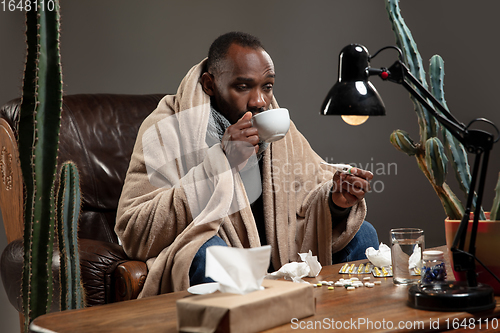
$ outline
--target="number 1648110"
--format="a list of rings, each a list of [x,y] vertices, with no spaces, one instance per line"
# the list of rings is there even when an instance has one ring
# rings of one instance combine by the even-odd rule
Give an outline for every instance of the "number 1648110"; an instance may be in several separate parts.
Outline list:
[[[44,11],[46,10],[51,11],[55,10],[55,0],[2,0],[0,3],[3,12],[8,11],[12,12],[17,11]]]

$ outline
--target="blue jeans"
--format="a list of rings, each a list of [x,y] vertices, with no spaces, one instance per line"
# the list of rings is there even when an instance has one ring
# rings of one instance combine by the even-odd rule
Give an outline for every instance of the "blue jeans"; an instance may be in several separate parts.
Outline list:
[[[190,283],[191,286],[203,283],[214,282],[214,280],[210,278],[205,276],[206,249],[211,246],[219,245],[220,246],[228,246],[219,236],[215,235],[204,243],[197,252],[194,257],[189,271]]]
[[[367,247],[374,247],[377,251],[379,247],[379,242],[376,230],[369,222],[365,221],[349,244],[340,251],[332,254],[332,264],[357,260],[366,259],[365,252]],[[193,285],[210,282],[215,282],[210,278],[205,276],[205,271],[206,251],[207,247],[216,245],[227,246],[227,245],[219,236],[214,236],[203,244],[197,252],[191,264],[189,273],[190,281],[190,285]]]
[[[332,264],[333,264],[358,260],[367,259],[365,252],[367,248],[374,247],[377,251],[379,248],[379,242],[377,233],[375,229],[370,222],[364,221],[362,225],[354,237],[343,249],[338,252],[332,254]]]

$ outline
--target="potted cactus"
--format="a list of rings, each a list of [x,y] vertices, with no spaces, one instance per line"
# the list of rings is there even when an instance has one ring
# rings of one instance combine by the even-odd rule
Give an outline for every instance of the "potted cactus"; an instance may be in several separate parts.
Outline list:
[[[83,289],[80,283],[78,249],[76,239],[76,229],[80,206],[80,194],[77,170],[73,163],[68,163],[63,165],[59,182],[59,190],[56,189],[57,159],[62,102],[62,78],[59,48],[59,1],[55,0],[53,9],[32,6],[26,13],[26,32],[27,52],[23,83],[21,108],[18,127],[18,140],[19,154],[25,189],[24,210],[24,262],[22,282],[23,306],[25,320],[24,329],[28,330],[30,322],[35,318],[49,311],[52,301],[52,258],[54,244],[59,244],[61,259],[61,297],[63,309],[83,307]],[[59,237],[59,242],[55,242],[56,229]],[[60,194],[56,202],[56,192]],[[57,229],[56,218],[59,222]]]
[[[462,144],[446,129],[440,125],[425,108],[422,104],[411,96],[418,119],[420,138],[420,142],[413,141],[406,131],[398,129],[391,134],[390,139],[395,148],[415,158],[420,169],[428,179],[438,196],[447,216],[445,223],[447,246],[450,248],[464,212],[464,206],[448,185],[446,179],[449,164],[451,165],[461,190],[467,195],[469,191],[471,179],[470,168],[466,152]],[[439,55],[435,55],[430,59],[429,74],[429,84],[427,84],[426,75],[421,57],[409,29],[405,23],[398,4],[399,0],[386,0],[386,8],[395,34],[398,47],[402,50],[404,61],[411,72],[436,98],[447,110],[447,106],[444,97],[444,61]],[[500,253],[500,214],[500,174],[490,214],[480,211],[480,222],[477,239],[477,247],[476,256],[484,262],[496,275],[500,277],[500,268],[493,258],[493,253]],[[500,294],[500,284],[478,266],[478,280],[489,284],[493,286],[496,294]],[[456,280],[463,280],[462,276],[455,274]],[[440,132],[442,140],[437,136]]]

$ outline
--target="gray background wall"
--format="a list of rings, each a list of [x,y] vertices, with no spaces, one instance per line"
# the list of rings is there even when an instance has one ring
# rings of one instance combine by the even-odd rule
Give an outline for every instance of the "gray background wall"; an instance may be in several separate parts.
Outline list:
[[[320,156],[328,160],[367,166],[375,173],[375,191],[367,195],[369,219],[378,230],[381,241],[388,243],[389,228],[406,226],[421,227],[425,230],[427,247],[444,244],[444,211],[430,185],[418,168],[414,159],[395,150],[389,141],[390,132],[398,128],[405,129],[417,140],[418,132],[416,117],[407,93],[403,88],[374,78],[373,82],[384,99],[388,116],[370,119],[364,125],[353,127],[346,124],[338,117],[320,117],[319,109],[326,94],[336,80],[339,51],[350,42],[363,44],[373,53],[383,46],[396,44],[382,0],[318,0],[306,1],[292,0],[216,1],[186,0],[182,1],[152,0],[144,1],[94,0],[66,1],[62,0],[62,32],[61,43],[65,93],[123,93],[138,94],[174,92],[187,71],[204,57],[212,40],[226,31],[241,30],[259,36],[274,60],[277,73],[275,94],[280,105],[289,108],[292,118]],[[496,100],[499,85],[497,79],[499,46],[498,41],[499,26],[497,15],[500,3],[496,1],[434,0],[406,1],[401,4],[403,15],[415,38],[427,70],[428,60],[434,54],[440,54],[445,60],[445,88],[448,105],[457,118],[466,123],[476,117],[486,117],[500,125],[500,117]],[[0,104],[19,96],[25,54],[23,13],[0,9]],[[3,332],[15,332],[18,328],[17,316],[0,287],[0,321]],[[500,167],[500,149],[497,145],[492,152],[485,194],[485,208],[490,209],[494,187]],[[395,52],[389,51],[373,60],[372,67],[390,66],[396,59]],[[4,230],[0,230],[0,252],[7,246]]]

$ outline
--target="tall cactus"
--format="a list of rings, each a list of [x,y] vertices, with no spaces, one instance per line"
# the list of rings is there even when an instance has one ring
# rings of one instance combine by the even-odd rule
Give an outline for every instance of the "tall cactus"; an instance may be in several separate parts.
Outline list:
[[[62,107],[62,75],[59,52],[59,2],[55,0],[54,11],[39,7],[26,12],[26,31],[27,51],[19,126],[19,135],[18,140],[21,166],[26,190],[24,217],[24,262],[22,287],[26,329],[33,319],[49,310],[52,299],[52,260],[55,216],[54,203],[54,191],[61,111]]]
[[[83,287],[81,283],[80,262],[78,248],[77,230],[81,204],[81,197],[79,175],[77,167],[72,161],[66,161],[61,167],[56,202],[56,211],[58,242],[60,251],[60,270],[61,310],[84,308],[85,304],[85,295]]]
[[[24,229],[24,261],[22,281],[23,307],[25,318],[25,329],[28,330],[31,321],[50,310],[53,292],[52,261],[56,217],[60,218],[59,231],[59,247],[61,255],[61,300],[63,309],[84,307],[84,292],[81,284],[77,236],[77,227],[81,200],[78,171],[74,162],[65,163],[62,167],[57,212],[55,204],[55,185],[62,106],[62,73],[59,44],[60,30],[60,9],[58,0],[49,0],[54,6],[44,5],[41,1],[37,7],[33,6],[26,13],[26,35],[27,51],[23,82],[21,109],[18,127],[18,142],[20,161],[25,186]]]
[[[455,172],[455,176],[462,191],[466,194],[468,194],[470,189],[471,175],[466,151],[463,145],[443,126],[440,127],[443,135],[443,141],[445,149],[450,159],[452,165]],[[446,109],[449,112],[444,96],[444,60],[438,55],[434,55],[430,61],[429,75],[431,84],[431,91],[434,96]],[[486,218],[484,212],[481,207],[480,219],[484,220]],[[473,199],[473,205],[475,208],[476,200],[476,194]]]
[[[448,156],[462,191],[467,195],[469,191],[471,178],[467,155],[463,146],[447,129],[440,125],[416,99],[411,96],[418,118],[421,142],[415,144],[407,132],[400,130],[394,131],[391,135],[391,142],[397,149],[406,153],[410,156],[415,156],[420,169],[429,180],[441,201],[447,216],[451,219],[461,219],[464,212],[463,205],[447,184],[445,180],[447,173]],[[404,61],[413,75],[427,88],[426,75],[422,65],[422,60],[410,31],[404,21],[398,4],[399,0],[385,0],[386,6],[398,46],[402,50]],[[430,91],[443,106],[447,108],[444,96],[444,62],[438,54],[431,58],[429,70],[430,82]],[[440,128],[444,143],[437,137]],[[485,219],[484,213],[481,209],[481,219]]]
[[[405,59],[406,64],[411,72],[422,84],[427,89],[427,83],[425,79],[425,72],[422,59],[418,51],[417,46],[401,14],[398,4],[398,0],[386,0],[386,9],[389,14],[389,18],[392,24],[392,28],[396,36],[396,43],[401,50]],[[417,101],[415,97],[409,96],[413,103],[418,117],[418,121],[420,129],[420,137],[422,138],[422,142],[425,142],[428,138],[436,136],[438,128],[436,121],[428,111]]]

